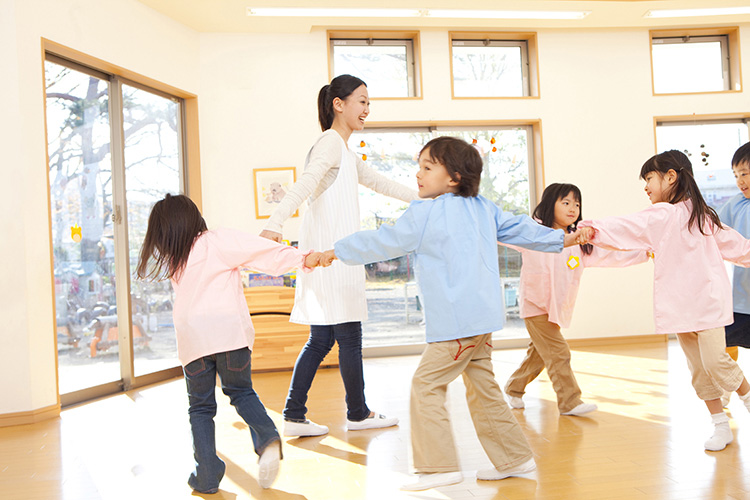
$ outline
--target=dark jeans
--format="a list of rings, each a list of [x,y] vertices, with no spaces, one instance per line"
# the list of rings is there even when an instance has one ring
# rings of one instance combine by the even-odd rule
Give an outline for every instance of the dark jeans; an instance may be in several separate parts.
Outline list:
[[[251,351],[247,348],[210,355],[193,361],[183,367],[189,400],[189,416],[193,441],[194,458],[196,466],[187,483],[195,490],[208,491],[217,488],[225,472],[225,463],[216,455],[216,446],[214,418],[217,408],[215,397],[216,375],[220,377],[222,390],[230,399],[237,412],[249,427],[256,453],[260,455],[269,444],[280,439],[274,424],[253,388],[251,380]]]
[[[304,421],[307,410],[305,404],[316,372],[320,364],[337,341],[339,349],[339,367],[346,393],[347,419],[353,421],[361,421],[369,416],[370,411],[365,402],[362,357],[362,330],[360,321],[333,325],[311,325],[310,330],[310,337],[297,358],[283,415],[288,420]]]
[[[736,312],[734,312],[734,323],[725,327],[726,343],[727,347],[738,346],[750,348],[750,315]]]

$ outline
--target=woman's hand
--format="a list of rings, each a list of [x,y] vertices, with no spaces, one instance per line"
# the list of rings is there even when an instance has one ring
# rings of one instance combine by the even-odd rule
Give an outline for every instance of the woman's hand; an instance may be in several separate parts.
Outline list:
[[[260,234],[260,236],[269,239],[278,243],[282,243],[282,234],[274,231],[267,230],[263,230]]]

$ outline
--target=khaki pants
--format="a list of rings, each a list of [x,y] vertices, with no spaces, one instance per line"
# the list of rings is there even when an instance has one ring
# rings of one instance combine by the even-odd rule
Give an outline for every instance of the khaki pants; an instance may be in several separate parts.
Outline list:
[[[510,377],[505,387],[505,392],[509,395],[515,397],[522,397],[525,392],[525,387],[532,381],[546,368],[550,379],[557,396],[558,408],[561,413],[568,412],[582,403],[581,392],[571,367],[571,355],[569,347],[562,335],[559,326],[548,321],[548,315],[541,315],[524,319],[531,340],[525,358],[519,367]]]
[[[723,395],[723,390],[734,392],[739,388],[744,376],[738,365],[726,352],[726,344],[724,327],[695,332],[681,333],[677,334],[678,340],[686,356],[688,365],[692,375],[692,384],[699,398],[705,401],[717,399]]]
[[[532,458],[532,452],[520,427],[511,412],[494,377],[491,358],[491,333],[477,336],[428,344],[413,378],[410,403],[412,443],[415,469],[420,473],[452,472],[460,470],[448,412],[446,408],[446,393],[448,384],[462,374],[466,389],[466,396],[474,426],[481,444],[494,466],[500,471],[519,465]]]

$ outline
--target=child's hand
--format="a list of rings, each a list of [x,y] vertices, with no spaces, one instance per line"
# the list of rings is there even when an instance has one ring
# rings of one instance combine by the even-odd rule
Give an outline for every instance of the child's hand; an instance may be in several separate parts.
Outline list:
[[[313,268],[317,267],[321,265],[320,261],[324,253],[318,252],[313,252],[305,257],[304,265],[309,268]]]
[[[337,259],[335,255],[335,251],[333,249],[329,249],[331,250],[326,251],[321,254],[321,261],[320,265],[324,266],[322,267],[327,267],[331,265],[333,261]]]
[[[278,243],[282,243],[282,235],[283,234],[272,231],[267,230],[263,230],[260,234],[260,236],[269,239]],[[312,267],[314,266],[309,266]]]

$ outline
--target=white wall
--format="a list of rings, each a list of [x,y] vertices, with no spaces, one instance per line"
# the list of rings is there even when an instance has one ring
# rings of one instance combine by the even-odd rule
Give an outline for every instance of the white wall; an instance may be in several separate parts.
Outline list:
[[[204,213],[211,227],[229,226],[259,233],[264,223],[254,219],[252,168],[302,165],[305,154],[319,132],[315,105],[318,88],[328,81],[325,31],[299,34],[198,34],[133,0],[0,0],[0,49],[4,78],[0,79],[5,117],[0,123],[0,138],[3,154],[0,207],[5,215],[4,236],[0,241],[0,315],[0,344],[5,360],[0,366],[0,380],[13,382],[0,385],[0,414],[43,408],[56,402],[49,217],[45,150],[41,37],[48,39],[198,95],[200,127]],[[370,121],[542,119],[546,182],[576,182],[584,193],[584,216],[595,217],[632,212],[644,208],[648,203],[637,176],[641,164],[654,153],[652,116],[750,111],[746,94],[655,97],[651,96],[648,30],[573,31],[544,29],[539,31],[541,99],[451,101],[447,30],[428,29],[421,32],[424,99],[413,101],[374,101]],[[651,263],[627,270],[591,269],[586,272],[569,338],[652,334]],[[750,54],[750,25],[741,26],[742,53]],[[285,225],[285,235],[295,238],[300,220],[294,218]],[[746,69],[743,82],[750,82]]]
[[[0,274],[3,283],[0,289],[0,348],[5,356],[0,371],[0,414],[27,411],[57,404],[55,344],[50,249],[50,236],[44,120],[44,85],[41,39],[45,38],[193,93],[198,93],[199,39],[197,33],[157,13],[134,0],[67,0],[0,0],[0,58],[3,62],[3,77],[0,84],[5,103],[4,118],[0,123],[0,146],[3,152],[0,188],[0,208],[5,217],[0,249]]]
[[[584,194],[584,217],[593,218],[638,211],[649,204],[638,176],[641,164],[654,154],[653,116],[750,111],[750,102],[744,94],[652,97],[648,29],[631,29],[574,31],[545,29],[538,32],[541,98],[534,100],[450,100],[450,74],[447,30],[422,30],[423,99],[412,101],[373,101],[369,121],[542,119],[545,182],[575,182]],[[235,227],[259,233],[264,223],[253,218],[252,168],[295,165],[300,168],[308,149],[319,132],[316,114],[316,91],[328,81],[325,31],[318,30],[304,34],[201,35],[201,120],[204,208],[209,225]],[[652,307],[652,263],[629,269],[590,269],[584,278],[572,327],[565,334],[570,338],[653,334]],[[284,235],[294,240],[300,219],[291,219],[285,226]],[[749,26],[743,26],[740,39],[745,41],[743,53],[748,54]]]

